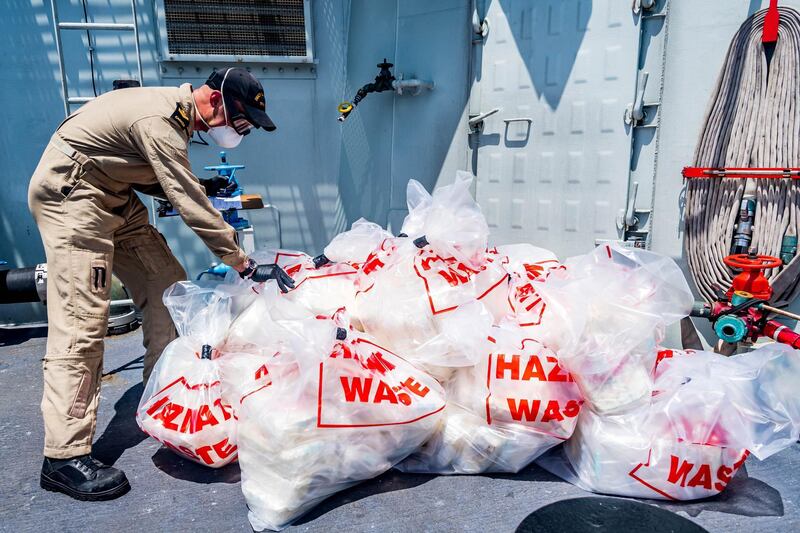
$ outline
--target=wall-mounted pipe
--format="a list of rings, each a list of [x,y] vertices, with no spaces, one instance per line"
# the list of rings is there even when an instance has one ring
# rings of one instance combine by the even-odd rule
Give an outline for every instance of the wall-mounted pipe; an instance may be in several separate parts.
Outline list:
[[[424,89],[431,90],[434,88],[434,83],[430,81],[415,79],[403,79],[401,74],[400,78],[392,82],[392,86],[398,95],[409,94],[407,95],[415,96],[419,95]]]

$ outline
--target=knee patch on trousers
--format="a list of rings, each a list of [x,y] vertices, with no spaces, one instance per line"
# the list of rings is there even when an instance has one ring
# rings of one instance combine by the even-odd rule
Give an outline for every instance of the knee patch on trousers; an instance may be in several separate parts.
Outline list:
[[[94,389],[94,377],[91,371],[87,370],[83,370],[80,375],[80,379],[78,383],[77,389],[70,408],[68,412],[69,416],[77,418],[84,418],[88,407],[91,394]]]
[[[68,457],[77,450],[88,450],[91,445],[96,423],[96,415],[102,371],[102,353],[90,353],[78,355],[46,355],[43,365],[44,375],[44,387],[41,405],[45,429],[45,454],[52,457]]]
[[[83,419],[89,410],[96,406],[96,396],[98,392],[102,370],[102,354],[91,354],[89,355],[73,355],[61,357],[55,356],[46,356],[43,363],[44,377],[44,389],[43,408],[74,418]]]

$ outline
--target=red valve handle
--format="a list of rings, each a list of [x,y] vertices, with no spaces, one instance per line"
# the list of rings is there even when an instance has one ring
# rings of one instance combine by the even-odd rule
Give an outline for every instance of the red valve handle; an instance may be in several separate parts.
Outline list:
[[[731,268],[739,269],[745,271],[754,271],[763,270],[780,267],[783,263],[781,259],[773,256],[763,255],[750,256],[749,254],[734,254],[723,258],[723,262]]]

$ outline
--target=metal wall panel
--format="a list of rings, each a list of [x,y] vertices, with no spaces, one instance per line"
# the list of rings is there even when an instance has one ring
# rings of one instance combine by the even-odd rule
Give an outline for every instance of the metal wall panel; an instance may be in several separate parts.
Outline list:
[[[481,112],[500,107],[501,111],[486,120],[478,151],[477,196],[487,212],[494,242],[530,242],[552,249],[562,256],[585,252],[597,238],[617,238],[616,211],[624,206],[627,192],[630,134],[623,121],[623,113],[635,90],[639,29],[632,16],[630,3],[607,0],[552,0],[530,1],[493,0],[486,11],[491,29],[482,50]]]

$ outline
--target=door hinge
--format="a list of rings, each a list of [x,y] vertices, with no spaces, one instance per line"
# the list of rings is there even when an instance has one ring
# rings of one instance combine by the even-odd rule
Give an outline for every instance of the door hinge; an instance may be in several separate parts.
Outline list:
[[[621,243],[624,246],[639,248],[646,248],[649,234],[650,209],[636,209],[635,207],[638,194],[639,182],[633,182],[631,191],[625,208],[620,210],[616,222],[617,228],[622,238],[618,240],[608,239],[596,239],[594,244],[598,245],[613,242]]]

